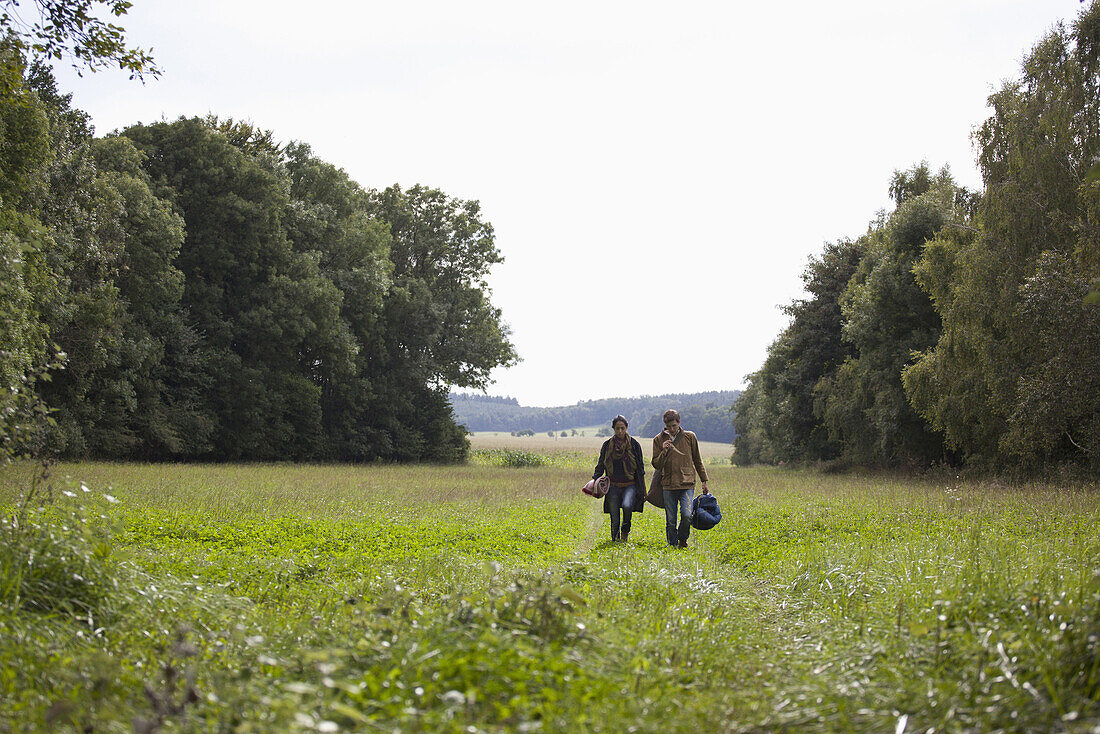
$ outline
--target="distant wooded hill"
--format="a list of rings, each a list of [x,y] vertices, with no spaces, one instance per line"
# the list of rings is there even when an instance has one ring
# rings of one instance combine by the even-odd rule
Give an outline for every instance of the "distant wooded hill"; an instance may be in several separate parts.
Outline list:
[[[630,424],[632,436],[650,437],[660,431],[662,413],[671,407],[681,412],[684,427],[695,432],[701,440],[731,443],[735,436],[730,407],[741,391],[733,390],[582,401],[574,405],[557,407],[522,407],[515,398],[451,392],[450,398],[457,422],[471,431],[517,431],[530,430],[536,432],[569,429],[582,426],[607,425],[618,414],[624,415]]]

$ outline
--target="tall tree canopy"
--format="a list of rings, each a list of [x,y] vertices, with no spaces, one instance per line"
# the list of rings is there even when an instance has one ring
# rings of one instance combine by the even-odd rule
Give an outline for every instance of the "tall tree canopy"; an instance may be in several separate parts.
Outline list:
[[[49,332],[41,313],[40,303],[55,287],[55,278],[45,265],[42,253],[50,235],[39,219],[41,202],[48,190],[48,172],[52,157],[49,117],[45,106],[34,92],[24,84],[22,58],[9,44],[0,43],[0,64],[18,68],[17,83],[0,93],[0,460],[5,460],[24,450],[24,437],[33,422],[34,388],[27,382],[43,367],[49,344]]]
[[[51,228],[40,220],[51,191],[48,169],[56,152],[64,159],[69,153],[55,145],[66,136],[66,125],[75,124],[73,140],[79,139],[81,122],[71,115],[61,115],[56,93],[42,87],[33,91],[24,79],[28,57],[40,68],[44,61],[69,58],[78,72],[116,65],[130,73],[131,78],[160,74],[149,52],[127,45],[122,28],[99,18],[100,9],[120,18],[132,6],[127,0],[30,0],[0,0],[0,460],[24,451],[27,440],[38,442],[40,431],[34,426],[46,411],[33,385],[47,379],[46,366],[62,367],[66,356],[49,343],[48,306],[61,303],[65,277],[50,267],[53,247]]]
[[[1059,27],[1037,44],[1024,61],[1022,78],[1008,83],[988,100],[993,113],[975,134],[985,188],[980,200],[977,232],[945,233],[930,244],[916,270],[922,286],[933,298],[945,326],[939,339],[904,376],[913,404],[931,424],[943,430],[949,443],[973,461],[993,467],[1067,460],[1100,465],[1100,390],[1096,390],[1100,370],[1099,309],[1086,301],[1090,284],[1100,272],[1100,182],[1088,175],[1100,157],[1100,5],[1094,1],[1070,30]]]
[[[820,415],[832,438],[842,446],[845,458],[856,463],[880,465],[917,465],[943,458],[942,440],[910,406],[901,381],[901,372],[912,360],[913,353],[930,347],[940,335],[940,319],[927,294],[920,289],[912,272],[926,242],[945,227],[966,226],[966,212],[955,205],[966,200],[946,170],[932,176],[924,163],[895,175],[892,190],[898,208],[867,236],[867,250],[840,298],[843,339],[852,346],[853,353],[817,387]]]
[[[934,175],[924,164],[894,174],[888,189],[897,207],[861,237],[857,265],[842,288],[817,288],[818,271],[806,280],[813,298],[790,306],[791,324],[778,338],[737,405],[737,461],[825,460],[833,449],[847,462],[890,466],[962,461],[989,469],[1039,469],[1063,463],[1100,470],[1100,125],[1100,2],[1093,0],[1070,29],[1059,26],[1040,41],[1025,59],[1020,79],[1009,82],[989,98],[991,115],[974,135],[984,186],[977,194],[957,188],[945,171]],[[814,312],[833,315],[812,325]],[[831,245],[821,263],[836,253]]]
[[[132,126],[119,134],[96,139],[85,115],[58,91],[46,68],[38,64],[21,76],[17,92],[0,98],[0,134],[6,146],[0,172],[0,288],[4,295],[0,334],[5,384],[18,385],[57,352],[65,354],[63,369],[52,369],[34,389],[57,418],[48,438],[59,452],[77,456],[195,459],[459,460],[469,450],[464,430],[456,425],[447,397],[448,386],[484,387],[490,369],[517,359],[499,311],[489,300],[485,277],[501,258],[477,202],[459,201],[427,187],[365,191],[340,169],[314,157],[305,143],[277,144],[271,131],[214,117]]]

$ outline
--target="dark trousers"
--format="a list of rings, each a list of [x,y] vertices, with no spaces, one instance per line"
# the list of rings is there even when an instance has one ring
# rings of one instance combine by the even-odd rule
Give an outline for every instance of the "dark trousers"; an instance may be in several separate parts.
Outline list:
[[[618,540],[621,536],[629,533],[631,528],[631,516],[637,489],[635,485],[625,487],[612,487],[609,492],[611,524],[611,534],[613,540]]]
[[[666,538],[669,545],[676,545],[680,542],[686,542],[689,536],[694,488],[686,489],[664,490],[664,501],[666,517]],[[677,515],[679,515],[679,527],[677,527]]]

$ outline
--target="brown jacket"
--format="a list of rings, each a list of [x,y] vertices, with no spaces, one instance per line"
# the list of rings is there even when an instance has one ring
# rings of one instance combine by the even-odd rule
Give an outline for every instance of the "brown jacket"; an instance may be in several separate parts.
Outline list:
[[[662,484],[663,488],[672,490],[694,488],[697,474],[702,481],[709,481],[708,475],[701,459],[697,437],[693,432],[680,429],[684,436],[666,452],[662,447],[664,442],[672,439],[667,431],[663,431],[653,439],[652,465],[661,472]]]

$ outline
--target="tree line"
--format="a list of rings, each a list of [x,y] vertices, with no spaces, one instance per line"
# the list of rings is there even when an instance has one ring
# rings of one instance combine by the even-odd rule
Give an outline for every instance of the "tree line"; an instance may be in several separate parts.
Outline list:
[[[1100,470],[1100,2],[1093,1],[1069,28],[1059,25],[1026,55],[1020,78],[1006,83],[988,99],[992,114],[973,134],[983,185],[976,193],[956,184],[947,168],[934,173],[925,162],[895,173],[888,190],[896,206],[873,220],[864,235],[827,244],[802,273],[807,295],[785,307],[791,322],[770,346],[766,359],[736,403],[736,463],[825,462],[892,467],[918,467],[940,462],[997,471],[1037,471],[1061,465]]]
[[[0,431],[5,456],[34,450],[76,457],[161,460],[462,460],[469,444],[448,403],[448,386],[484,388],[490,370],[517,360],[500,312],[491,302],[484,277],[501,257],[478,205],[424,186],[365,190],[339,168],[315,157],[305,143],[279,144],[272,133],[246,123],[207,117],[137,125],[97,138],[87,117],[60,91],[46,65],[25,63],[21,47],[9,40],[1,48],[5,81],[0,100]]]
[[[676,408],[680,414],[683,427],[694,432],[699,440],[729,444],[735,440],[736,434],[733,423],[732,399],[719,402],[697,402]],[[663,411],[652,413],[637,433],[638,436],[651,438],[659,434],[664,428]]]
[[[734,433],[730,407],[740,391],[707,391],[701,392],[581,401],[571,406],[545,407],[521,406],[515,398],[453,392],[450,397],[458,422],[471,431],[498,431],[542,433],[585,426],[610,426],[610,420],[620,413],[628,419],[632,436],[651,436],[658,434],[663,427],[660,417],[667,408],[675,408],[681,412],[685,427],[696,432],[701,440],[729,443],[733,441]]]

